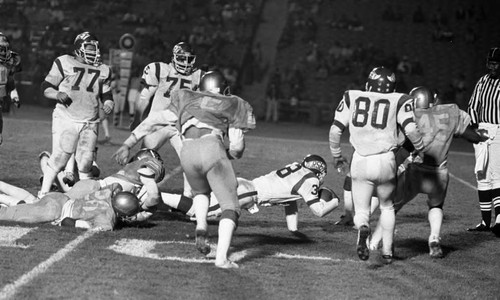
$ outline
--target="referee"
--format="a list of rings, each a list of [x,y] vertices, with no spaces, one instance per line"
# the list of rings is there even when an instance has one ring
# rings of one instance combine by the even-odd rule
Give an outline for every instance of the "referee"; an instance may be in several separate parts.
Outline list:
[[[492,231],[496,236],[500,237],[500,133],[500,48],[491,48],[488,53],[486,63],[488,73],[480,78],[476,84],[472,95],[468,104],[468,111],[471,117],[471,125],[490,137],[487,141],[480,143],[474,145],[476,160],[475,168],[474,170],[476,175],[480,208],[482,221],[476,227],[467,229],[470,231]],[[495,223],[491,228],[491,215],[492,207],[494,207],[495,219]]]

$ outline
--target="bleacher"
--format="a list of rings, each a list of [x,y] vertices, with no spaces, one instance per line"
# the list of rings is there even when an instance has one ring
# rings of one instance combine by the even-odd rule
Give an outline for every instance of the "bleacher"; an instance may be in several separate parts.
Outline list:
[[[337,0],[333,1],[319,1],[320,9],[314,19],[318,25],[314,41],[324,56],[330,48],[337,40],[355,47],[359,45],[366,47],[371,44],[379,51],[370,68],[354,65],[348,74],[330,74],[326,79],[320,80],[315,78],[315,65],[306,63],[304,90],[301,100],[305,103],[309,102],[312,106],[327,107],[335,107],[347,87],[355,82],[363,84],[369,69],[382,61],[392,62],[394,57],[400,58],[407,56],[413,61],[418,59],[423,69],[423,74],[403,74],[407,89],[419,85],[427,85],[442,91],[449,89],[452,80],[462,73],[466,75],[468,95],[479,77],[485,73],[484,60],[489,47],[500,45],[500,27],[496,19],[496,12],[500,6],[499,2],[483,0],[471,2],[458,0],[444,1],[418,1],[404,0],[400,1]],[[292,26],[296,15],[291,15],[283,38],[290,39],[285,47],[280,48],[276,64],[283,69],[295,62],[305,58],[312,46],[303,33]],[[431,19],[439,7],[447,17],[454,34],[453,42],[433,40],[433,27]],[[333,19],[339,19],[343,15],[350,17],[357,16],[363,26],[363,30],[354,30],[334,28],[328,24]],[[474,6],[476,14],[474,19],[468,22],[455,20],[455,10],[461,5],[466,9]],[[382,19],[383,12],[390,5],[403,15],[400,21],[387,21]],[[418,5],[422,5],[426,21],[423,23],[414,23],[411,18]],[[304,15],[311,15],[309,11],[315,1],[292,0],[288,3],[296,3],[304,9]],[[472,27],[477,35],[477,41],[466,44],[465,37],[468,27]],[[482,8],[486,16],[478,20]],[[301,110],[306,113],[309,108],[305,104]],[[285,94],[289,87],[284,85]]]

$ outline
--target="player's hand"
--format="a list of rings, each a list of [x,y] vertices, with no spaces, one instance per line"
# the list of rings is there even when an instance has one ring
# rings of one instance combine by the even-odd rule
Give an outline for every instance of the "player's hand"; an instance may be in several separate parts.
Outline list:
[[[69,107],[71,105],[72,101],[68,94],[67,94],[64,92],[58,92],[56,97],[58,102],[62,104],[67,107]]]
[[[487,141],[489,138],[488,131],[485,129],[477,129],[476,131],[480,137],[481,142]]]
[[[106,100],[103,105],[103,110],[106,115],[109,115],[113,110],[114,106],[114,102],[110,100]]]
[[[333,161],[334,167],[340,175],[345,176],[346,176],[349,170],[349,164],[347,160],[342,156],[338,157],[335,157],[333,158],[334,162]]]
[[[127,163],[129,155],[130,150],[127,146],[123,145],[112,155],[112,158],[114,158],[118,164],[123,165],[124,165]]]
[[[19,98],[17,97],[15,97],[11,99],[12,103],[18,108],[20,108],[21,104]]]

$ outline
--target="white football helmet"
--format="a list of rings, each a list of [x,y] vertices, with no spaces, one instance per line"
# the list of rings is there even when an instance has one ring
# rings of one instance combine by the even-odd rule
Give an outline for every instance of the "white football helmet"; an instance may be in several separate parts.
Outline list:
[[[4,63],[10,59],[12,54],[10,47],[10,43],[8,38],[7,37],[7,36],[0,32],[0,62]]]
[[[196,59],[196,56],[192,48],[189,44],[184,42],[181,42],[176,44],[173,48],[172,59],[172,63],[177,72],[183,75],[189,75],[193,72]]]
[[[95,66],[102,64],[99,43],[95,35],[88,32],[84,32],[78,35],[77,35],[74,41],[74,51],[75,55],[81,58],[87,64]]]

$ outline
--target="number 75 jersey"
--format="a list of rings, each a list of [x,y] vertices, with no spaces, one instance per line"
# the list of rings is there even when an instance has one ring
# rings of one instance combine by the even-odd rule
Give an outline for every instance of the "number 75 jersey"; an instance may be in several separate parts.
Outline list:
[[[400,93],[384,93],[350,90],[345,92],[343,97],[336,110],[334,123],[340,128],[349,127],[350,135],[350,142],[358,153],[363,156],[373,155],[387,152],[393,150],[399,144],[398,133],[398,125],[403,129],[410,123],[414,122],[413,100],[409,95]]]

